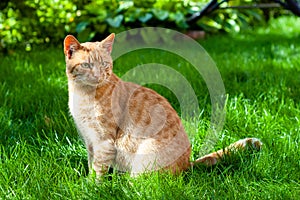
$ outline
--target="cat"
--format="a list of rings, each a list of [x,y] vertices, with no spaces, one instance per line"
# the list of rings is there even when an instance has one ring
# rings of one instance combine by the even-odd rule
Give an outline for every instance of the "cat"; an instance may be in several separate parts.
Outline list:
[[[186,170],[196,164],[201,163],[208,166],[217,164],[225,155],[229,155],[232,149],[245,149],[248,144],[259,150],[263,143],[258,138],[246,138],[238,141],[225,148],[202,157],[194,161],[190,161],[191,149],[191,145],[178,115],[167,100],[153,90],[128,82],[123,81],[113,73],[113,63],[111,55],[115,34],[112,33],[106,38],[100,42],[92,42],[80,43],[73,35],[67,35],[64,41],[64,50],[66,65],[66,72],[68,80],[69,104],[69,109],[74,121],[87,149],[89,170],[95,172],[97,176],[101,176],[107,172],[109,167],[113,167],[120,171],[129,172],[132,176],[142,173],[151,171],[166,170],[176,174]]]

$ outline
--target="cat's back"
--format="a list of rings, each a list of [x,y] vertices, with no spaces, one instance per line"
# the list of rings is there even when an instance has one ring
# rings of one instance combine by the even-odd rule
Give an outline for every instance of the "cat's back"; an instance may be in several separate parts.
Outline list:
[[[179,117],[176,112],[166,98],[159,94],[155,91],[149,88],[144,87],[130,82],[119,81],[114,87],[112,93],[111,91],[110,100],[112,111],[117,115],[122,115],[128,117],[137,125],[142,124],[140,125],[146,126],[156,121],[161,120],[173,124],[173,126],[180,126],[181,122]]]

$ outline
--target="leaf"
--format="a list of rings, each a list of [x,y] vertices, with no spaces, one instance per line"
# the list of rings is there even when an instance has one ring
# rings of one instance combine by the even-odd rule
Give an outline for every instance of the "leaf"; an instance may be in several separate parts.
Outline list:
[[[123,20],[124,16],[120,14],[113,18],[109,18],[106,20],[108,24],[112,27],[116,28],[120,27],[121,23]]]
[[[211,27],[215,28],[216,29],[221,29],[222,27],[222,25],[215,21],[211,19],[206,17],[207,18],[203,18],[203,20],[202,20],[205,25]]]
[[[105,2],[98,1],[96,2],[91,2],[91,3],[84,6],[84,10],[89,14],[95,16],[102,16],[104,13],[106,16],[106,10],[104,9],[99,9],[100,6],[100,8],[105,6],[102,4]]]
[[[176,25],[180,28],[184,29],[188,28],[188,24],[186,23],[184,15],[180,12],[178,11],[175,13],[171,13],[170,15],[170,19],[174,21],[175,21]]]
[[[83,21],[84,22],[80,22],[76,27],[76,32],[79,33],[84,32],[82,31],[86,30],[86,28],[89,24],[89,22]]]
[[[141,16],[138,18],[140,22],[141,21],[143,23],[144,23],[150,20],[153,16],[151,13],[146,13],[145,15]]]
[[[250,16],[254,17],[257,21],[261,21],[262,19],[262,15],[255,11],[251,10],[246,10],[245,13],[246,13]]]
[[[240,30],[240,28],[236,21],[232,19],[230,19],[226,21],[231,25],[233,31],[234,30],[235,32],[239,32]]]
[[[237,22],[231,19],[227,20],[224,24],[224,30],[227,32],[231,32],[235,31],[233,32],[239,32],[240,30],[240,29],[239,25],[236,23]]]
[[[131,8],[133,9],[129,9],[126,13],[124,21],[125,19],[125,22],[136,22],[136,21],[141,14],[142,10],[141,8]]]
[[[165,10],[155,9],[156,8],[152,9],[152,12],[156,18],[162,21],[168,18],[169,14],[169,12]]]
[[[124,10],[130,9],[129,8],[134,6],[134,3],[130,1],[121,1],[119,4],[119,6],[117,10],[115,11],[118,13]]]

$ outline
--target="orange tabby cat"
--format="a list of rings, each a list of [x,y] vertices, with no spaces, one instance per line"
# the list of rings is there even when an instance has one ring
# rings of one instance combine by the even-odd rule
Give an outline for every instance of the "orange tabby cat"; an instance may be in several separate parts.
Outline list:
[[[196,163],[202,163],[206,165],[215,165],[225,154],[229,154],[229,150],[233,148],[244,148],[249,144],[259,149],[262,144],[257,138],[248,138],[240,140],[226,148],[210,154],[198,159],[190,163],[191,146],[180,119],[176,112],[166,99],[152,90],[132,83],[124,82],[112,72],[113,62],[111,57],[112,47],[115,35],[111,34],[107,38],[100,42],[88,42],[80,44],[75,37],[68,35],[64,41],[64,51],[66,58],[66,73],[68,78],[69,100],[69,107],[71,114],[84,141],[88,152],[88,161],[90,170],[94,170],[98,176],[106,172],[111,165],[121,171],[127,171],[134,175],[147,171],[162,170],[169,170],[174,173],[177,173],[187,169]]]

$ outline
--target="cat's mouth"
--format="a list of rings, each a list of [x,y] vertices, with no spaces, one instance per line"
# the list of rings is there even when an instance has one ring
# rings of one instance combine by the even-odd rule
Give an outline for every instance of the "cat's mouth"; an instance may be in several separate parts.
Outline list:
[[[98,79],[100,78],[98,77],[90,76],[86,76],[86,74],[77,73],[73,73],[71,76],[72,82],[73,80],[76,84],[90,86],[95,86],[100,85],[98,84],[102,81]]]

